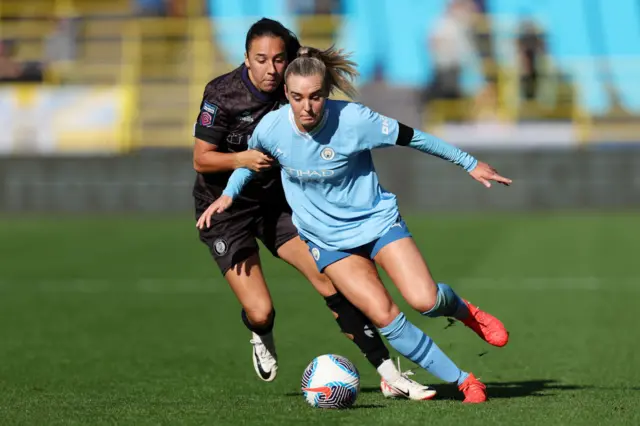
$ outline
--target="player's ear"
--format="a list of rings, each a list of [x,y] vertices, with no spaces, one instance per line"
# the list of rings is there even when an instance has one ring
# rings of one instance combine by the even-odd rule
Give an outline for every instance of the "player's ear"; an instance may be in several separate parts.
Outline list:
[[[244,63],[247,68],[250,68],[249,58],[248,57],[247,52],[245,52],[244,57]]]
[[[285,82],[284,87],[284,91],[287,101],[289,101],[290,102],[288,90],[288,88]]]

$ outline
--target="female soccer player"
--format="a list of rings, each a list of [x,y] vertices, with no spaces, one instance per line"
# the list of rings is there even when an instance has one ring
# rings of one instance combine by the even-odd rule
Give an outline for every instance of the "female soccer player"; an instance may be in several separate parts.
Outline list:
[[[262,380],[273,381],[277,373],[277,357],[272,332],[275,314],[270,294],[262,272],[256,239],[260,239],[274,256],[279,257],[299,270],[325,299],[343,332],[352,338],[383,378],[382,386],[394,396],[415,399],[429,399],[435,395],[435,391],[400,374],[390,359],[389,352],[370,320],[366,317],[336,290],[329,279],[317,270],[304,242],[300,239],[291,219],[290,209],[284,196],[279,170],[272,168],[273,158],[255,150],[247,150],[247,143],[256,126],[266,114],[287,103],[281,82],[289,58],[293,58],[300,46],[297,37],[277,21],[262,19],[251,26],[246,38],[246,58],[244,64],[235,70],[212,81],[207,85],[195,129],[194,166],[198,173],[193,192],[196,206],[196,217],[200,217],[208,205],[220,196],[232,171],[238,168],[247,168],[258,173],[258,177],[239,194],[233,207],[224,213],[215,217],[208,228],[200,231],[200,239],[206,244],[242,307],[242,321],[252,333],[253,363],[257,374]]]
[[[490,188],[492,180],[509,185],[511,180],[501,176],[491,167],[441,140],[376,113],[360,104],[326,99],[335,88],[352,97],[356,91],[348,79],[356,76],[355,64],[333,48],[323,52],[310,48],[301,48],[299,55],[289,66],[285,74],[285,93],[291,104],[265,116],[253,133],[249,146],[272,156],[280,164],[284,190],[293,211],[293,221],[302,237],[306,241],[320,271],[324,271],[343,295],[369,317],[396,350],[444,381],[456,383],[465,396],[464,402],[477,403],[486,401],[486,387],[472,375],[458,368],[429,337],[405,318],[382,284],[374,262],[385,270],[409,304],[427,317],[450,316],[461,321],[490,344],[503,347],[508,341],[508,333],[499,320],[462,299],[446,284],[435,282],[399,213],[395,196],[380,186],[372,161],[371,149],[400,145],[408,146],[450,161],[464,168],[474,178]],[[233,173],[221,197],[206,210],[196,225],[201,229],[207,229],[214,214],[225,212],[235,201],[239,192],[255,173],[242,167]]]

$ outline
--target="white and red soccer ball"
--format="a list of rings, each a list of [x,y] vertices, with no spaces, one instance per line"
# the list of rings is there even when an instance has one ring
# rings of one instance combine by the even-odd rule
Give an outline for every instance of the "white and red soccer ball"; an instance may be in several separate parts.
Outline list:
[[[349,408],[356,402],[360,387],[360,377],[356,366],[349,360],[339,355],[327,354],[317,357],[308,365],[303,374],[301,385],[304,398],[311,406],[319,408]]]

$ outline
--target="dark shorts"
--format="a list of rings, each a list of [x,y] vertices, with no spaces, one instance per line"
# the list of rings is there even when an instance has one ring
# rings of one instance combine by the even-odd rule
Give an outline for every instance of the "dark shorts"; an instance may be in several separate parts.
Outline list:
[[[260,250],[256,239],[260,239],[265,246],[274,256],[278,257],[277,251],[283,244],[298,236],[298,231],[292,222],[290,209],[288,205],[276,204],[269,206],[253,205],[245,206],[234,204],[229,210],[213,216],[210,228],[199,231],[200,240],[206,244],[223,275],[231,268]],[[212,202],[195,198],[196,221]]]
[[[364,255],[372,260],[383,247],[393,242],[404,238],[408,238],[412,237],[403,219],[399,218],[397,222],[384,234],[380,237],[362,246],[350,249],[339,251],[333,251],[325,250],[310,241],[305,240],[314,259],[319,272],[323,272],[326,267],[340,260],[352,255],[357,254]]]

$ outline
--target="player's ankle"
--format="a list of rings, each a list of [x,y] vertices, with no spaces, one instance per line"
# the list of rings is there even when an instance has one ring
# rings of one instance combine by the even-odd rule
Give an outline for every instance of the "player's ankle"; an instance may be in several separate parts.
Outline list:
[[[382,378],[388,382],[393,382],[397,380],[397,379],[401,377],[401,373],[396,367],[391,359],[387,359],[376,369]]]

